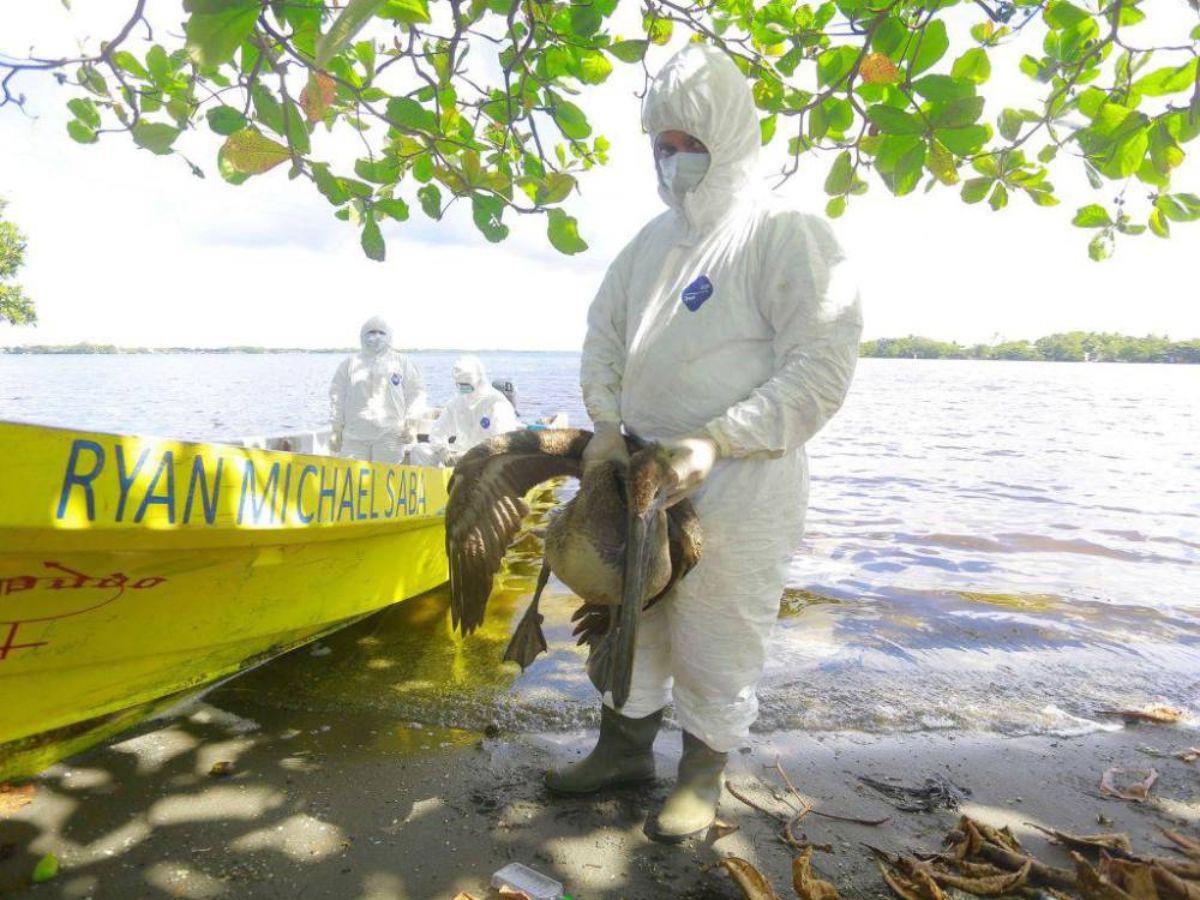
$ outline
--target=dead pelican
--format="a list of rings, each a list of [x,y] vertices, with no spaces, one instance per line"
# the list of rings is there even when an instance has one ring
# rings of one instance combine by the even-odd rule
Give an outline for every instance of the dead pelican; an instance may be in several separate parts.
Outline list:
[[[686,499],[664,508],[674,476],[662,447],[627,437],[631,458],[627,467],[610,462],[596,465],[581,477],[581,456],[592,432],[576,429],[512,432],[477,445],[458,462],[450,483],[446,538],[450,570],[452,622],[466,636],[481,624],[495,574],[528,509],[522,497],[535,486],[553,477],[570,476],[582,479],[577,493],[552,519],[546,530],[544,559],[532,603],[516,629],[504,656],[525,668],[546,648],[537,605],[551,571],[585,602],[573,616],[579,641],[589,645],[588,675],[601,693],[611,690],[616,708],[623,706],[629,693],[637,626],[643,609],[663,597],[699,560],[702,536],[693,506]]]

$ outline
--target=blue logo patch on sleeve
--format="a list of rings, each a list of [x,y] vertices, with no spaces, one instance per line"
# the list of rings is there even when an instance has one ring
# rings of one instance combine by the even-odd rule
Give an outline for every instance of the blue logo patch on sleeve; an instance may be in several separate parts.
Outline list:
[[[683,289],[680,299],[688,310],[694,312],[700,308],[712,295],[714,291],[714,287],[708,276],[702,275]]]
[[[392,385],[397,386],[400,384],[401,380],[399,373],[392,373],[390,380]]]
[[[485,416],[486,417],[481,418],[480,423],[481,427],[485,429],[489,428],[491,423],[490,418]]]

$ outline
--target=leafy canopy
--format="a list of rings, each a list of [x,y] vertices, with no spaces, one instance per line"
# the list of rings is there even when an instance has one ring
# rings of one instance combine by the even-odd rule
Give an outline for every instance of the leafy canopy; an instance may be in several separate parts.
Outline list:
[[[25,294],[21,286],[12,281],[23,264],[26,245],[24,236],[12,222],[6,220],[4,216],[6,201],[0,198],[0,322],[6,321],[13,325],[24,325],[36,323],[36,315],[33,303]]]
[[[787,150],[781,178],[794,176],[808,155],[826,154],[827,213],[835,218],[874,181],[897,196],[939,188],[955,188],[965,202],[1000,211],[1016,198],[1047,208],[1058,203],[1050,172],[1079,168],[1107,200],[1078,209],[1073,224],[1095,232],[1088,251],[1094,260],[1108,257],[1118,234],[1168,237],[1173,225],[1200,219],[1200,196],[1174,189],[1172,178],[1200,131],[1200,25],[1155,46],[1141,38],[1144,0],[832,0],[823,3],[786,0],[641,0],[637,33],[615,34],[611,24],[621,0],[355,0],[338,9],[317,0],[183,0],[183,39],[155,42],[138,0],[124,28],[93,55],[61,60],[0,60],[4,104],[24,100],[11,92],[14,75],[26,69],[49,70],[76,87],[67,133],[83,144],[120,131],[151,153],[168,156],[184,129],[209,130],[220,176],[235,185],[278,169],[323,194],[340,218],[357,226],[367,257],[385,259],[381,220],[408,220],[414,206],[435,220],[460,200],[487,241],[504,240],[509,214],[544,214],[550,243],[567,255],[587,249],[575,218],[564,209],[584,172],[606,162],[610,143],[588,122],[587,95],[619,65],[640,66],[648,79],[647,51],[685,35],[715,44],[730,56],[750,81],[764,141]],[[999,107],[985,87],[1005,44],[1028,49],[1017,64],[1039,95],[1035,103]],[[127,38],[143,25],[149,49],[134,53]]]

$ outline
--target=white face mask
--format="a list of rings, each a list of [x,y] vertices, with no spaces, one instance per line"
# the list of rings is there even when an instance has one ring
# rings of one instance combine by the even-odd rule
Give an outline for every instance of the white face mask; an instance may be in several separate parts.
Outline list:
[[[459,382],[457,385],[457,389],[460,394],[470,394],[475,390],[472,384]]]
[[[680,199],[687,193],[696,189],[705,176],[710,166],[711,158],[707,152],[677,152],[658,161],[659,182],[665,191]]]
[[[369,352],[376,355],[385,351],[388,347],[388,339],[386,333],[375,331],[371,331],[366,334],[363,339],[364,348]]]

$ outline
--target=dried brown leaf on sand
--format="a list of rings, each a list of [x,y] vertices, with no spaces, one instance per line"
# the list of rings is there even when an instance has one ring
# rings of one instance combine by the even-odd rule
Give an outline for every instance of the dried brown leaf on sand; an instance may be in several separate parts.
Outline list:
[[[460,892],[454,896],[453,900],[477,900],[474,896],[466,892]]]
[[[729,856],[720,860],[720,865],[726,869],[742,892],[743,896],[747,900],[779,900],[778,896],[764,876],[749,862],[741,858]]]
[[[716,819],[710,827],[708,835],[711,842],[715,842],[729,835],[738,831],[740,826],[735,824]]]
[[[934,880],[926,873],[916,873],[911,876],[902,875],[892,869],[881,859],[876,859],[877,865],[885,882],[892,891],[903,900],[945,900],[945,896]]]
[[[799,900],[838,900],[839,895],[835,887],[828,882],[818,879],[813,873],[811,868],[812,846],[802,849],[800,855],[794,858],[792,866],[793,886]]]
[[[1088,835],[1078,835],[1053,829],[1048,829],[1031,822],[1025,824],[1053,838],[1055,842],[1073,849],[1105,849],[1132,852],[1132,846],[1128,835],[1121,833],[1107,833]]]
[[[1183,710],[1165,705],[1152,705],[1139,709],[1108,709],[1099,711],[1100,715],[1122,718],[1128,722],[1143,722],[1157,724],[1173,724],[1179,722],[1183,715]]]
[[[16,785],[5,783],[0,785],[0,816],[4,816],[15,812],[32,802],[36,794],[36,787],[32,782],[21,785]]]
[[[1200,841],[1189,837],[1177,832],[1164,828],[1158,829],[1172,842],[1180,847],[1185,855],[1196,859],[1200,859]]]
[[[933,869],[929,874],[943,887],[950,887],[979,897],[1000,897],[1009,895],[1024,886],[1028,880],[1034,862],[1030,859],[1018,872],[997,874],[980,877],[967,877]]]
[[[1076,852],[1072,852],[1071,857],[1075,865],[1077,889],[1084,900],[1135,900],[1130,894],[1113,884],[1091,865],[1083,856]]]
[[[1159,900],[1158,892],[1155,886],[1151,866],[1144,864],[1110,857],[1106,854],[1101,853],[1099,871],[1102,878],[1122,889],[1136,900]]]
[[[1167,871],[1160,866],[1154,865],[1151,870],[1155,885],[1158,890],[1158,896],[1164,900],[1200,900],[1200,884],[1193,881],[1187,881]]]
[[[1100,784],[1100,791],[1107,795],[1135,802],[1145,802],[1149,797],[1149,791],[1159,776],[1155,769],[1143,770],[1134,770],[1118,767],[1111,767],[1103,773]],[[1118,785],[1116,778],[1123,775],[1127,775],[1135,778],[1141,775],[1141,779],[1126,785]]]

